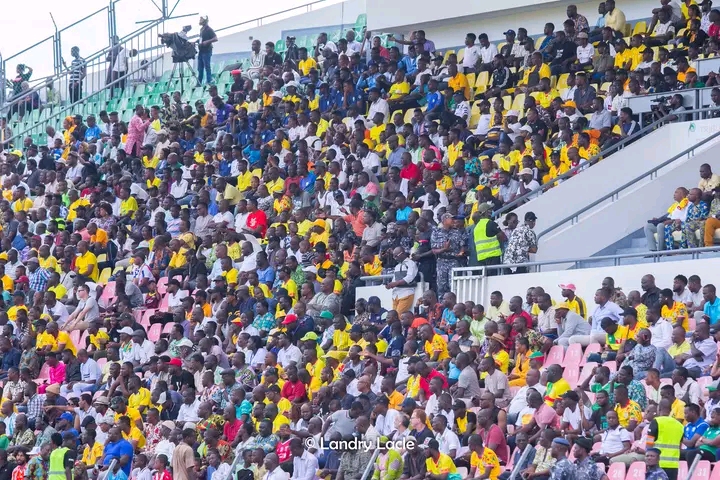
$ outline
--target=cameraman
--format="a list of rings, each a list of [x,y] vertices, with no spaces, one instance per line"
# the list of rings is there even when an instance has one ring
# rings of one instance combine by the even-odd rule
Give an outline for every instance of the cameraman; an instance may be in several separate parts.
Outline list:
[[[299,54],[298,47],[295,42],[297,38],[294,36],[287,36],[286,40],[286,44],[285,61],[291,60],[296,64],[299,58]]]
[[[683,105],[684,100],[681,94],[675,94],[670,98],[669,102],[665,101],[661,101],[653,112],[654,119],[658,120],[663,117],[667,122],[685,122],[687,115],[681,113],[687,110]]]

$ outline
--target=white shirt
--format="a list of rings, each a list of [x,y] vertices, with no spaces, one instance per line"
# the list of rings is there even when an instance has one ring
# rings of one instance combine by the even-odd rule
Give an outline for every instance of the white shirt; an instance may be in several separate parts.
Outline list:
[[[200,418],[197,413],[200,402],[197,398],[192,404],[188,405],[185,403],[182,404],[178,412],[177,421],[192,422],[199,422]]]
[[[60,303],[59,298],[55,306],[50,310],[46,304],[43,309],[43,314],[48,314],[52,317],[59,317],[57,320],[58,325],[61,326],[65,323],[69,315],[67,308],[64,304]]]
[[[294,480],[312,480],[315,476],[315,474],[319,467],[317,457],[306,450],[304,450],[302,456],[293,456],[293,474],[291,478]]]
[[[395,420],[399,413],[399,411],[394,409],[389,408],[386,414],[377,416],[375,425],[377,429],[381,435],[388,436],[395,429],[394,424]]]
[[[277,360],[281,365],[284,369],[288,367],[292,361],[299,365],[302,358],[302,354],[300,350],[297,346],[291,344],[286,348],[281,348],[278,352],[277,356]]]
[[[531,388],[535,390],[544,395],[546,387],[538,383],[533,386],[523,386],[518,390],[510,403],[508,407],[508,414],[519,414],[523,409],[527,407],[527,399],[526,401],[527,391]]]
[[[467,68],[473,68],[479,59],[481,55],[480,48],[478,45],[472,45],[474,46],[464,48],[464,56],[462,62],[462,67]]]
[[[479,52],[481,56],[482,62],[486,64],[492,62],[494,58],[498,53],[498,49],[495,45],[491,43],[488,47],[480,47]]]
[[[602,444],[599,454],[610,454],[620,452],[623,448],[623,442],[628,442],[632,443],[633,439],[632,435],[622,427],[618,426],[615,430],[607,430],[602,436]]]
[[[167,294],[168,300],[168,308],[171,309],[182,305],[182,299],[188,296],[188,292],[184,290],[178,290],[178,292],[174,294],[170,293]]]
[[[577,430],[581,426],[580,406],[576,405],[575,411],[570,410],[570,408],[565,408],[562,418],[562,422],[567,422],[573,430]],[[586,406],[583,406],[585,419],[589,419],[592,413],[591,409]]]
[[[238,272],[249,272],[257,269],[256,254],[254,251],[253,253],[245,257],[239,268]]]
[[[378,155],[373,152],[369,152],[365,157],[361,159],[362,167],[363,165],[363,170],[375,173],[380,171],[381,163]],[[373,171],[374,168],[377,168],[377,170]]]
[[[62,134],[60,132],[56,131],[54,136],[47,136],[47,146],[49,150],[53,150],[54,149],[55,139],[60,139],[62,143],[63,141],[64,143],[64,138]]]
[[[288,480],[289,475],[279,466],[271,472],[267,472],[263,477],[263,480]],[[293,462],[294,465],[294,459]]]
[[[113,64],[112,72],[127,72],[127,49],[123,47],[120,47],[117,55]]]
[[[660,318],[654,325],[648,326],[652,336],[651,340],[651,344],[657,348],[667,350],[672,344],[671,336],[673,327],[666,319]]]
[[[490,129],[491,115],[489,114],[481,114],[479,119],[478,124],[474,133],[477,135],[487,135]]]
[[[700,387],[698,383],[692,378],[688,378],[682,387],[678,382],[673,385],[676,398],[682,400],[686,393],[689,398],[690,403],[698,404],[699,399],[703,398],[702,392]]]
[[[181,179],[180,183],[173,181],[170,188],[170,195],[176,199],[180,199],[185,196],[189,188],[189,183],[185,180]]]
[[[682,292],[678,293],[674,292],[673,295],[673,300],[681,302],[687,305],[688,304],[693,303],[692,294],[687,288],[684,288]]]
[[[578,45],[577,48],[576,53],[579,63],[587,63],[591,61],[593,57],[594,53],[594,49],[593,44],[589,43],[584,47]]]
[[[394,281],[404,280],[407,284],[412,284],[417,276],[418,270],[416,262],[409,258],[407,258],[394,267],[395,276]],[[392,289],[392,298],[394,299],[405,298],[414,294],[415,288],[411,286],[405,286],[403,287],[396,287]],[[399,277],[404,274],[401,278]]]
[[[455,450],[455,455],[457,455],[460,449],[460,442],[458,437],[450,428],[446,428],[442,434],[438,433],[435,433],[435,438],[439,443],[439,451],[442,453],[447,455],[451,450]]]
[[[85,363],[81,362],[80,366],[81,378],[83,382],[88,383],[93,383],[102,376],[102,371],[95,360],[91,358],[88,358]]]
[[[384,119],[387,120],[389,117],[389,106],[387,101],[379,97],[376,101],[370,104],[369,110],[367,118],[371,120],[374,118],[374,114],[378,112],[382,113],[384,115]]]

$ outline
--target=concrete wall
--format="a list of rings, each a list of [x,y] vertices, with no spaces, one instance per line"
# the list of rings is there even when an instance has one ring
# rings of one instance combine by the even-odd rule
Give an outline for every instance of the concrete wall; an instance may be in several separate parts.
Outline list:
[[[425,1],[399,0],[392,2],[381,0],[367,0],[368,28],[372,30],[392,31],[400,33],[407,33],[418,28],[425,29],[428,38],[435,42],[437,48],[446,48],[462,45],[465,32],[481,33],[486,32],[491,40],[504,40],[503,32],[510,28],[525,27],[531,35],[540,35],[546,22],[553,22],[557,28],[562,28],[562,22],[567,18],[565,13],[568,2],[549,0],[508,0],[501,2],[454,0],[444,0],[440,9],[435,2]],[[652,0],[627,0],[618,3],[618,7],[624,12],[628,21],[651,17],[651,10],[657,6],[657,2]],[[591,25],[597,20],[597,1],[590,2],[577,2],[579,12],[587,17]]]

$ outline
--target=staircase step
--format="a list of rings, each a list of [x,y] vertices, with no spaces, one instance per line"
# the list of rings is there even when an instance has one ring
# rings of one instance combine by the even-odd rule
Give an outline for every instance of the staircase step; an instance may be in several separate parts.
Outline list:
[[[631,241],[631,245],[632,247],[643,248],[647,249],[647,241],[644,236],[637,238],[633,238]]]
[[[617,249],[615,253],[618,254],[630,254],[647,252],[647,248],[645,247],[632,247],[630,248],[621,248]]]

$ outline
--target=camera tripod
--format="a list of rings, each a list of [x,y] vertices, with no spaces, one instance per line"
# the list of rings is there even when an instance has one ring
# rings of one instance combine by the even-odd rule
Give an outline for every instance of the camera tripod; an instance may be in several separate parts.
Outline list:
[[[183,62],[177,62],[173,64],[173,69],[170,76],[169,81],[173,81],[173,78],[177,78],[176,73],[178,74],[180,81],[180,90],[181,94],[184,94],[184,78],[183,71],[182,67],[178,69],[179,65],[183,64],[187,66],[191,73],[191,77],[194,78],[198,85],[200,83],[197,74],[188,60]]]

